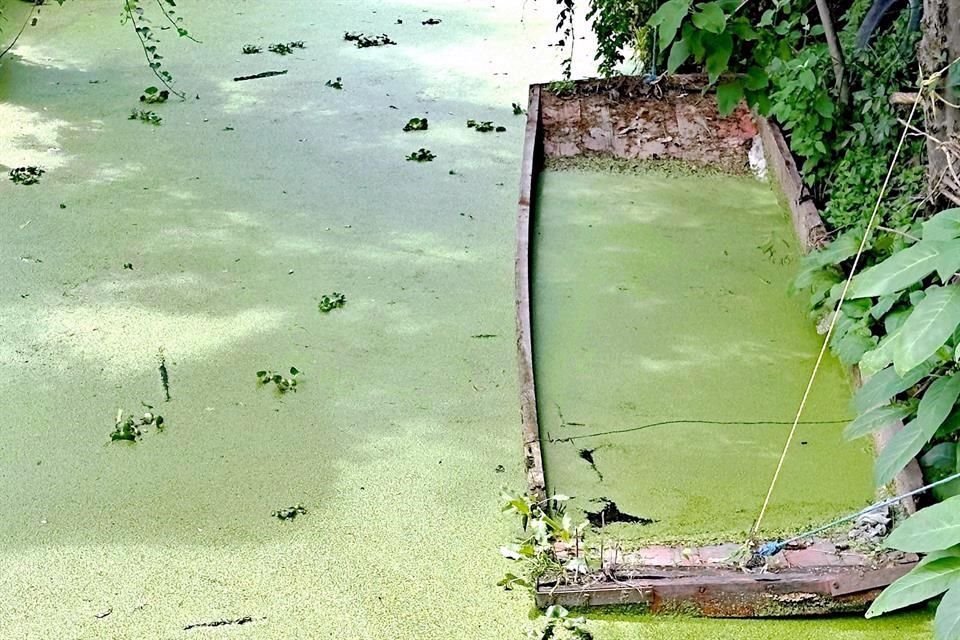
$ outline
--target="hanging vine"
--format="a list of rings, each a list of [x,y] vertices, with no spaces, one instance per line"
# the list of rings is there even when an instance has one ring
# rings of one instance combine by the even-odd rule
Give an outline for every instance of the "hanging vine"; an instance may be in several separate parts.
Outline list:
[[[148,65],[152,72],[167,90],[181,99],[185,99],[185,93],[174,88],[174,79],[171,73],[163,67],[163,57],[157,50],[157,45],[159,41],[150,25],[153,21],[147,16],[142,4],[143,0],[124,0],[123,9],[121,15],[121,24],[130,24],[137,36]],[[179,37],[183,37],[199,43],[183,25],[183,18],[176,14],[176,0],[154,0],[165,20],[175,29]]]

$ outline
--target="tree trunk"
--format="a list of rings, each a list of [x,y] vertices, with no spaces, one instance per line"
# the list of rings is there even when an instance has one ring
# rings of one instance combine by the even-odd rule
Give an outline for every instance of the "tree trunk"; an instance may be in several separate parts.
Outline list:
[[[923,0],[922,38],[919,46],[918,57],[924,77],[942,69],[960,56],[960,0]],[[960,187],[953,171],[960,173],[957,161],[960,157],[954,155],[953,168],[951,172],[946,153],[940,143],[928,138],[927,142],[928,160],[928,184],[932,192],[939,192],[952,201],[960,197]],[[925,112],[925,126],[928,133],[939,141],[960,143],[960,110],[938,100],[935,105],[927,105]],[[959,92],[948,89],[945,72],[934,88],[952,104],[960,104]]]

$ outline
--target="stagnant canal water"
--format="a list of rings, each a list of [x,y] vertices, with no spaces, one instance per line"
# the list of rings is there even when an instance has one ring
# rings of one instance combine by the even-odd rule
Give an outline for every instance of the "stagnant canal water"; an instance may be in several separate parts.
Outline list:
[[[118,25],[119,1],[89,0],[45,7],[0,68],[0,165],[46,167],[38,185],[0,185],[0,637],[33,640],[53,638],[522,638],[530,626],[528,595],[501,591],[494,583],[510,567],[496,551],[515,531],[499,512],[498,489],[522,487],[513,336],[513,233],[523,118],[511,114],[530,82],[556,75],[551,3],[498,1],[204,2],[181,8],[198,45],[161,33],[164,61],[191,99],[152,107],[164,120],[159,128],[126,119],[144,87],[153,84],[129,27]],[[871,623],[858,619],[783,622],[605,618],[595,624],[597,638],[926,638],[928,618],[911,614]],[[164,432],[149,431],[135,444],[109,442],[117,410],[143,412],[145,403],[167,420]],[[280,398],[255,383],[258,369],[303,370],[298,392]],[[398,45],[359,50],[341,38],[345,31],[387,32]],[[334,291],[346,293],[347,306],[324,315],[316,310],[319,297]],[[266,44],[300,40],[307,46],[285,57],[266,52]],[[248,625],[183,630],[187,625],[250,616]],[[492,120],[507,132],[482,134],[464,126],[467,119]],[[164,402],[156,356],[163,347],[172,400]],[[307,513],[284,523],[270,513],[300,503]],[[413,116],[430,118],[427,132],[403,133],[402,126]],[[285,68],[287,75],[236,83],[232,77]],[[6,39],[27,7],[11,0]],[[437,159],[420,165],[403,159],[423,146]],[[240,55],[246,42],[265,47],[260,55]],[[341,76],[343,91],[324,86]]]
[[[799,257],[791,223],[770,186],[753,178],[716,175],[637,175],[591,170],[562,170],[541,173],[534,217],[532,309],[536,382],[546,470],[551,490],[576,496],[580,509],[598,511],[606,498],[623,512],[655,522],[641,526],[610,526],[608,535],[660,541],[744,541],[757,515],[821,343],[798,300],[786,294]],[[821,369],[802,420],[826,423],[801,425],[764,523],[768,535],[827,521],[872,502],[871,452],[865,442],[844,443],[840,435],[849,413],[850,390],[839,363],[831,358]]]

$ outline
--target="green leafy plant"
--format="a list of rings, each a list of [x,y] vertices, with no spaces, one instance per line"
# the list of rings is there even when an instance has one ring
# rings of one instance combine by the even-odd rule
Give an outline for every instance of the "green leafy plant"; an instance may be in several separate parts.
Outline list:
[[[323,313],[329,313],[330,311],[344,307],[346,303],[346,298],[344,294],[339,292],[334,292],[330,294],[324,294],[321,298],[318,304],[318,310]]]
[[[292,520],[296,518],[297,516],[306,514],[307,511],[303,505],[298,503],[297,505],[276,510],[271,513],[271,516],[283,521]]]
[[[927,554],[916,567],[885,589],[881,595],[875,600],[866,614],[868,618],[922,602],[945,593],[938,606],[934,622],[935,637],[939,640],[954,640],[960,630],[960,495],[936,505],[922,509],[894,530],[884,543],[888,547],[906,552]]]
[[[121,23],[131,25],[138,38],[145,57],[152,72],[171,94],[175,95],[181,99],[185,99],[185,94],[173,87],[174,80],[172,76],[163,66],[163,57],[158,51],[157,46],[159,42],[151,25],[152,21],[148,16],[143,6],[149,0],[124,0],[121,16]],[[182,17],[177,14],[176,4],[175,0],[155,0],[154,4],[158,7],[162,18],[174,28],[179,37],[186,38],[199,43],[184,26]],[[61,5],[63,0],[58,0]]]
[[[266,385],[271,383],[275,385],[275,390],[282,395],[288,392],[296,392],[298,383],[298,376],[302,373],[295,367],[290,367],[289,372],[290,376],[289,378],[279,373],[269,370],[261,370],[256,372],[258,386]]]
[[[145,89],[139,98],[139,101],[146,104],[158,104],[167,102],[170,94],[169,90],[160,90],[155,86],[150,86]]]
[[[32,185],[38,183],[41,177],[46,171],[40,167],[34,166],[24,166],[11,169],[8,174],[11,181],[19,185]]]
[[[590,8],[586,17],[597,37],[598,48],[595,57],[599,62],[600,75],[609,76],[614,74],[616,65],[624,61],[624,49],[632,46],[634,50],[644,56],[648,55],[648,39],[649,29],[645,24],[658,8],[659,3],[655,0],[590,0]]]
[[[403,128],[403,132],[418,131],[423,131],[428,129],[428,121],[426,117],[421,118],[419,117],[414,117],[409,120],[407,124]]]
[[[858,437],[886,424],[881,421],[893,414],[906,421],[906,427],[893,437],[877,458],[875,478],[878,485],[887,483],[931,442],[952,440],[960,422],[951,418],[960,393],[960,287],[953,277],[960,268],[960,208],[942,211],[919,226],[919,240],[855,276],[844,307],[861,309],[864,319],[883,319],[884,336],[858,359],[863,373],[870,376],[854,397],[854,403],[861,415],[847,428],[847,437]],[[906,399],[896,400],[899,394],[906,394]],[[837,284],[831,297],[838,295]]]
[[[343,37],[345,41],[354,42],[358,48],[378,47],[398,44],[386,34],[375,35],[371,36],[358,32],[345,32]]]
[[[586,565],[579,552],[587,522],[576,525],[565,511],[565,504],[570,497],[557,494],[545,500],[538,500],[527,494],[514,494],[503,492],[501,512],[518,516],[523,534],[512,544],[500,548],[501,555],[518,563],[521,575],[509,573],[497,584],[509,590],[516,586],[534,589],[539,580],[546,577],[563,581],[583,573]],[[572,559],[565,563],[558,558],[556,543],[575,547],[577,551]]]
[[[293,41],[285,43],[273,43],[268,46],[268,51],[285,56],[293,53],[295,49],[304,49],[305,45],[303,41]]]
[[[503,492],[501,511],[519,517],[522,533],[513,544],[501,547],[500,551],[502,556],[515,562],[520,568],[518,573],[508,572],[497,584],[507,590],[522,588],[534,591],[541,579],[547,578],[561,582],[575,580],[587,571],[586,561],[581,551],[586,522],[576,525],[565,511],[565,503],[570,499],[566,496],[558,494],[544,500],[538,500],[528,494]],[[559,633],[566,633],[569,637],[582,640],[588,640],[593,637],[587,629],[583,618],[571,618],[568,611],[562,607],[552,606],[546,610],[544,625],[539,635],[541,639],[564,637]],[[573,548],[573,555],[568,559],[561,559],[557,550],[561,548]]]
[[[241,53],[247,55],[258,54],[262,52],[262,47],[258,45],[252,44],[245,44],[242,48]]]
[[[122,441],[135,442],[139,440],[147,429],[152,426],[159,432],[162,432],[165,426],[164,417],[148,412],[144,413],[141,417],[137,418],[132,415],[123,416],[123,410],[119,408],[115,421],[115,426],[110,435],[111,442]]]
[[[477,121],[469,118],[466,122],[466,126],[473,129],[478,132],[484,133],[492,131],[501,132],[505,132],[506,128],[502,126],[495,126],[492,121]]]
[[[513,115],[524,115],[527,111],[518,103],[513,101],[512,106]]]
[[[406,158],[407,161],[426,162],[432,161],[437,157],[429,149],[421,148],[416,151],[409,154]]]
[[[133,109],[128,117],[129,120],[138,120],[146,124],[157,126],[161,125],[163,118],[153,111]]]
[[[572,617],[567,609],[559,605],[551,605],[544,613],[545,622],[537,637],[541,640],[547,640],[567,638],[574,640],[592,640],[595,636],[588,630],[586,620],[583,616]]]
[[[575,33],[575,0],[555,0],[559,8],[556,27],[556,32],[560,34],[560,39],[556,42],[556,46],[562,49],[567,49],[567,55],[561,61],[562,77],[566,80],[570,80],[572,73],[572,62],[574,53]]]
[[[547,90],[552,93],[558,96],[570,95],[575,91],[576,85],[572,80],[562,80],[558,81],[554,81],[547,84]]]

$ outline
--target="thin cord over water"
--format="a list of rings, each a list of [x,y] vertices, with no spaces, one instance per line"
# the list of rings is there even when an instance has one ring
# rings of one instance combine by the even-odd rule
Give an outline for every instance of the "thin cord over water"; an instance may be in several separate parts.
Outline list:
[[[794,421],[771,421],[767,420],[751,421],[730,421],[674,419],[649,423],[631,427],[557,438],[548,437],[548,442],[555,443],[572,442],[580,439],[633,432],[660,426],[683,424],[706,425],[727,425],[746,426],[769,425],[792,425]],[[850,419],[838,420],[802,421],[798,424],[811,425],[838,424],[847,423]]]
[[[864,233],[832,315],[824,340],[802,398],[761,508],[750,535],[751,539],[756,538],[782,470],[785,459],[796,433],[802,414],[828,347],[839,316],[840,308],[845,299],[878,216],[879,210],[908,133],[910,125],[922,96],[922,91],[918,91],[914,101],[893,157],[891,161]]]

